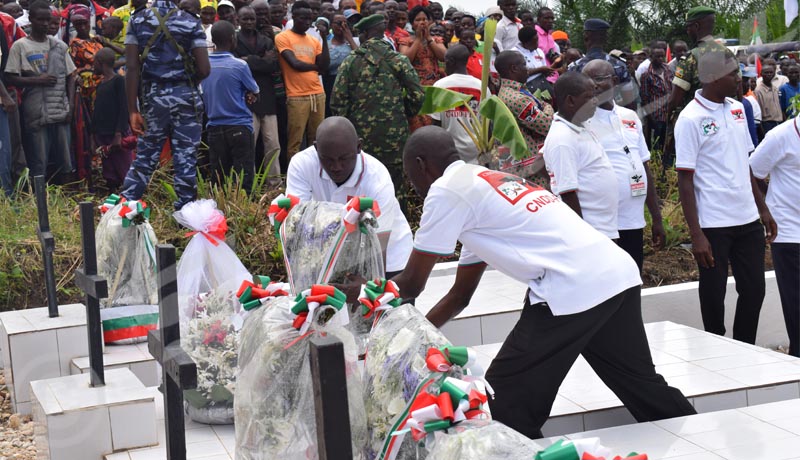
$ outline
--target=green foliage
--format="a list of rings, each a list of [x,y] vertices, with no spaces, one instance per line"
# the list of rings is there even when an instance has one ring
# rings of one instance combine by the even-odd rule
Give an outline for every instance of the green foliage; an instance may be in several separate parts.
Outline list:
[[[41,246],[37,238],[37,214],[35,198],[30,192],[24,175],[14,199],[0,198],[0,271],[0,311],[42,306],[46,304]],[[226,216],[229,226],[228,239],[245,266],[254,273],[265,274],[276,280],[283,279],[284,273],[282,255],[265,214],[268,203],[282,191],[268,180],[266,168],[257,172],[253,193],[249,195],[242,189],[236,177],[225,178],[220,184],[212,184],[198,175],[198,197],[215,199]],[[56,245],[54,256],[58,300],[60,304],[80,302],[83,295],[74,283],[74,272],[82,263],[78,203],[87,200],[100,204],[106,197],[72,192],[57,186],[49,186],[47,190],[50,222]],[[189,239],[185,237],[186,229],[180,227],[172,217],[175,194],[172,184],[171,165],[166,165],[154,173],[149,190],[143,198],[152,209],[151,223],[160,242],[172,244],[177,248],[179,258]]]
[[[498,96],[491,96],[483,101],[480,106],[479,113],[485,119],[492,120],[493,124],[493,138],[509,148],[513,158],[518,160],[529,157],[531,153],[523,136],[518,126],[516,118]],[[489,145],[494,144],[490,139]]]

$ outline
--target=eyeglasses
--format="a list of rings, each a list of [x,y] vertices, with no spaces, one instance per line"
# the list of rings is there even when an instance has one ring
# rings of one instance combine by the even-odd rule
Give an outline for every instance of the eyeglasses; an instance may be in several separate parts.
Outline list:
[[[592,77],[592,80],[596,83],[601,83],[605,81],[614,77],[614,75],[613,74],[609,74],[607,75],[603,75]]]

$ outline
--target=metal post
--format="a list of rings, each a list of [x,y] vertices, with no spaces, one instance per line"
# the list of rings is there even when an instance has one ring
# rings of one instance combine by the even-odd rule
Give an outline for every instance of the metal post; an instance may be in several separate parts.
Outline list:
[[[165,434],[167,446],[167,460],[186,460],[183,390],[195,388],[197,383],[196,365],[180,346],[180,331],[178,309],[176,260],[175,249],[172,245],[158,245],[156,249],[158,272],[160,330],[149,331],[148,346],[150,352],[162,366],[162,391],[164,396],[165,424]]]
[[[97,266],[94,227],[94,205],[90,202],[83,202],[79,204],[80,212],[80,220],[82,239],[83,260],[84,266],[76,271],[76,282],[86,293],[85,299],[90,365],[90,371],[91,387],[104,386],[104,375],[102,326],[100,316],[100,299],[107,297],[107,283],[105,279],[97,275]]]
[[[49,317],[53,318],[59,316],[56,286],[53,259],[53,255],[55,247],[54,238],[50,228],[47,204],[47,197],[46,184],[44,176],[35,176],[34,181],[38,219],[39,224],[37,233],[42,248],[45,284],[46,289]]]
[[[310,345],[310,360],[315,407],[319,460],[353,459],[346,378],[346,372],[343,345],[339,340],[330,336],[312,338]]]

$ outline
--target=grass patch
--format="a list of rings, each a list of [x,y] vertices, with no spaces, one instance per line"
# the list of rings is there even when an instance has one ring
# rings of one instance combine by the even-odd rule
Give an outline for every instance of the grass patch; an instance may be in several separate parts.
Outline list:
[[[215,199],[219,208],[226,216],[229,228],[228,242],[251,273],[267,275],[275,279],[282,279],[285,274],[281,253],[266,215],[267,206],[282,190],[269,184],[265,170],[258,171],[252,193],[248,195],[234,177],[214,185],[198,177],[198,196]],[[46,306],[42,252],[37,235],[38,223],[35,196],[26,191],[29,187],[22,183],[14,200],[0,198],[0,304],[0,311]],[[82,258],[78,203],[89,200],[99,206],[106,197],[77,191],[72,187],[48,186],[47,197],[51,229],[56,243],[54,261],[59,304],[82,302],[83,295],[74,282],[74,272],[82,263]],[[156,171],[144,199],[152,209],[150,222],[160,242],[175,245],[179,257],[189,240],[185,236],[186,230],[180,227],[172,217],[174,197],[172,182],[171,167],[167,165]],[[95,216],[96,224],[100,217],[99,210]]]

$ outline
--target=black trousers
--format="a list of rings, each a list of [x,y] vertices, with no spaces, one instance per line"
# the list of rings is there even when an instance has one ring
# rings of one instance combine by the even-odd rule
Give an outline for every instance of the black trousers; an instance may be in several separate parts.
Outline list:
[[[209,159],[212,172],[212,182],[217,183],[233,171],[240,175],[242,187],[249,195],[253,184],[255,173],[255,152],[253,142],[253,132],[246,126],[209,126],[208,131]]]
[[[638,265],[640,273],[641,274],[643,267],[643,260],[644,256],[643,251],[643,233],[644,229],[637,229],[633,230],[618,230],[619,238],[615,241],[619,247],[620,247],[630,255]]]
[[[541,428],[548,418],[560,385],[580,353],[602,380],[620,399],[639,422],[696,414],[694,408],[679,390],[668,385],[662,376],[656,373],[642,322],[640,289],[639,285],[621,293],[587,311],[570,315],[554,316],[546,303],[530,305],[527,299],[521,316],[488,369],[486,377],[496,392],[495,398],[489,401],[493,418],[531,438],[542,437]]]
[[[772,255],[778,288],[784,315],[785,322],[790,342],[789,354],[800,358],[800,243],[771,243]]]
[[[724,322],[725,310],[725,298],[729,263],[732,271],[738,296],[733,329],[733,339],[755,344],[760,312],[765,294],[764,262],[765,250],[765,238],[764,229],[758,220],[751,223],[737,226],[717,228],[704,228],[703,231],[710,244],[715,264],[712,268],[699,268],[699,297],[705,331],[724,336],[726,331]]]

